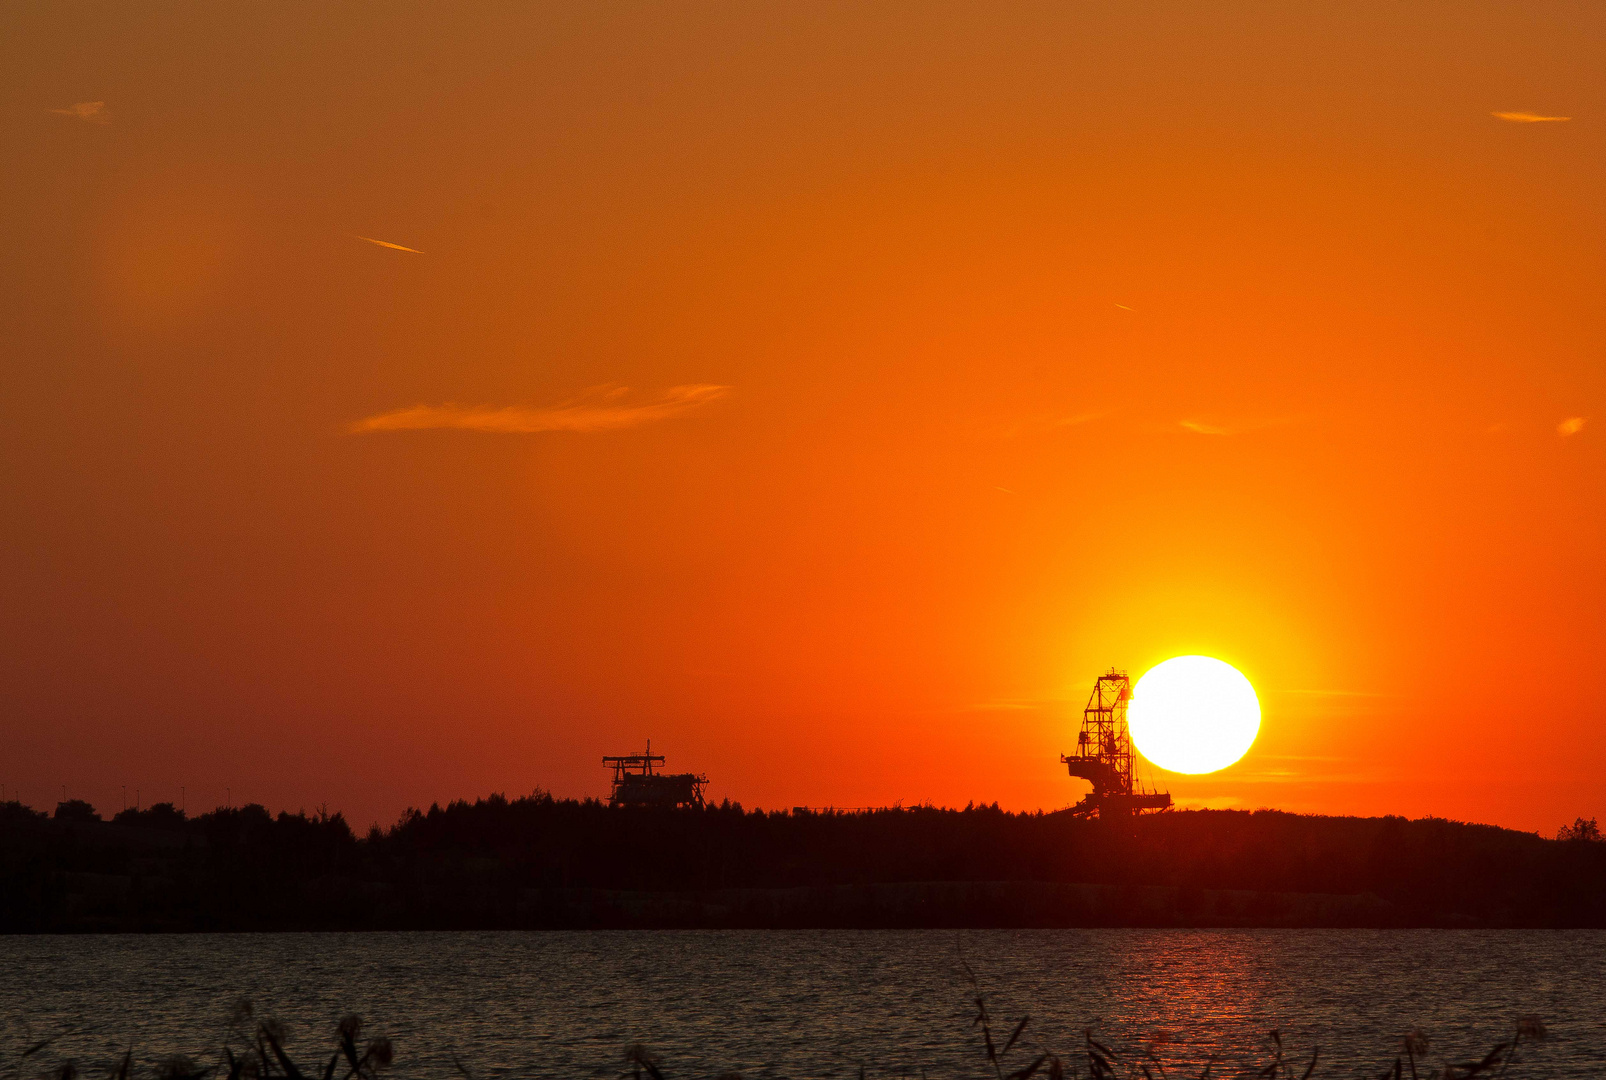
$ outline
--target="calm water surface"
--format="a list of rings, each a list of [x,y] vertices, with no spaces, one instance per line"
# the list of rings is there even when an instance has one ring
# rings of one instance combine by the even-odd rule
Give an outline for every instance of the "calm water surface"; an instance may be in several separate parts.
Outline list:
[[[976,1077],[985,1075],[960,955],[973,966],[997,1018],[1033,1017],[1023,1042],[1064,1055],[1074,1051],[1086,1026],[1114,1046],[1148,1046],[1172,1066],[1219,1058],[1216,1075],[1240,1075],[1266,1061],[1266,1031],[1278,1027],[1303,1063],[1315,1043],[1323,1049],[1317,1076],[1375,1076],[1392,1062],[1400,1033],[1418,1027],[1431,1038],[1434,1059],[1480,1057],[1520,1014],[1539,1014],[1552,1032],[1508,1077],[1606,1075],[1606,933],[1529,931],[1082,931],[780,931],[199,935],[0,938],[0,1018],[5,1022],[5,1070],[23,1039],[71,1031],[58,1045],[86,1066],[111,1060],[130,1042],[146,1063],[175,1050],[210,1062],[224,1039],[230,1005],[240,995],[285,1024],[291,1055],[308,1063],[331,1051],[333,1026],[348,1011],[395,1039],[397,1077],[455,1077],[454,1054],[477,1077],[618,1077],[628,1043],[643,1042],[661,1058],[667,1076],[827,1077],[886,1076]]]

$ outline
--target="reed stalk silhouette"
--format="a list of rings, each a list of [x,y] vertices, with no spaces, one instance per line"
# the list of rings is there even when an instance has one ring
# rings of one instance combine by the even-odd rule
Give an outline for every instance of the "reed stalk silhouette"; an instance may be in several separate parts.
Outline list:
[[[1429,1051],[1428,1039],[1418,1030],[1413,1030],[1401,1039],[1400,1052],[1391,1066],[1383,1070],[1378,1080],[1403,1080],[1408,1066],[1411,1080],[1469,1080],[1482,1075],[1499,1080],[1517,1059],[1517,1051],[1523,1044],[1543,1041],[1549,1033],[1539,1017],[1530,1015],[1517,1018],[1510,1038],[1497,1042],[1481,1060],[1457,1064],[1445,1062],[1432,1072],[1422,1072],[1420,1056]],[[993,1037],[995,1021],[972,967],[961,958],[962,974],[970,989],[976,1013],[971,1026],[980,1030],[985,1058],[995,1080],[1027,1080],[1041,1072],[1052,1080],[1076,1075],[1075,1058],[1064,1060],[1050,1052],[1040,1052],[1033,1060],[1006,1074],[1004,1060],[1019,1042],[1032,1018],[1023,1014],[1000,1050]],[[1083,1031],[1083,1054],[1089,1080],[1171,1080],[1168,1070],[1152,1049],[1120,1054],[1095,1037],[1092,1027]],[[1281,1030],[1269,1031],[1270,1060],[1251,1074],[1258,1080],[1292,1080],[1296,1065],[1288,1061]],[[1313,1047],[1309,1060],[1299,1074],[1299,1080],[1311,1080],[1320,1062],[1320,1047]],[[1198,1080],[1209,1080],[1218,1063],[1213,1057],[1198,1075]]]
[[[25,1034],[21,1047],[8,1063],[0,1055],[0,1077],[19,1080],[25,1075],[60,1080],[105,1076],[111,1080],[129,1080],[149,1076],[161,1080],[380,1080],[395,1058],[391,1041],[383,1035],[364,1039],[362,1019],[350,1014],[337,1023],[331,1056],[314,1066],[298,1065],[285,1048],[283,1027],[271,1018],[258,1020],[250,1003],[241,999],[233,1010],[218,1060],[205,1065],[178,1054],[160,1058],[151,1068],[136,1066],[132,1044],[116,1061],[85,1072],[74,1059],[46,1061],[48,1051],[72,1031],[37,1040]],[[1002,1024],[989,1007],[974,971],[965,962],[961,965],[975,1011],[970,1027],[980,1035],[983,1074],[994,1080],[1080,1080],[1084,1072],[1089,1080],[1171,1080],[1173,1074],[1152,1048],[1115,1049],[1084,1028],[1079,1054],[1063,1056],[1029,1043],[1030,1014]],[[1395,1060],[1379,1074],[1379,1080],[1471,1080],[1501,1080],[1518,1060],[1518,1049],[1544,1040],[1549,1033],[1537,1015],[1518,1018],[1509,1036],[1496,1043],[1481,1059],[1459,1063],[1443,1062],[1431,1070],[1423,1062],[1431,1047],[1420,1031],[1410,1031],[1401,1039]],[[1288,1059],[1281,1031],[1268,1032],[1269,1057],[1265,1064],[1243,1075],[1261,1080],[1312,1079],[1322,1058],[1316,1047],[1302,1069]],[[680,1075],[641,1043],[628,1046],[621,1080],[671,1080]],[[1212,1057],[1197,1075],[1197,1080],[1213,1080],[1221,1063]],[[743,1080],[737,1072],[722,1072],[715,1080]],[[453,1061],[459,1076],[472,1076],[454,1054]],[[866,1068],[859,1066],[860,1080],[869,1080]]]

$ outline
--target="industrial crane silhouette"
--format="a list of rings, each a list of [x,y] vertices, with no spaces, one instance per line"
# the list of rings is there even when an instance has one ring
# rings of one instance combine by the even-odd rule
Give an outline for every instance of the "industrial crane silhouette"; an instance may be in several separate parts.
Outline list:
[[[704,807],[703,787],[707,784],[707,776],[692,773],[668,774],[658,771],[665,761],[664,755],[652,755],[649,739],[646,753],[640,755],[604,756],[602,760],[604,767],[613,768],[614,778],[608,805],[613,807],[696,808]]]
[[[1134,780],[1134,754],[1127,723],[1127,708],[1132,695],[1131,682],[1127,673],[1113,669],[1097,678],[1083,715],[1076,754],[1059,757],[1069,774],[1092,782],[1093,790],[1079,802],[1063,812],[1085,817],[1097,816],[1102,820],[1125,818],[1145,810],[1160,810],[1172,806],[1169,792],[1145,791]]]

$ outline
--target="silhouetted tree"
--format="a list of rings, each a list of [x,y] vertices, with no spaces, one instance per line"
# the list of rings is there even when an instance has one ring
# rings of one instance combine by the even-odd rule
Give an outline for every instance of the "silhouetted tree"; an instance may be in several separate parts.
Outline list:
[[[76,822],[101,822],[101,817],[91,804],[82,800],[73,799],[60,802],[56,806],[54,816],[56,820]]]
[[[1596,843],[1606,841],[1602,834],[1595,818],[1585,819],[1579,816],[1572,825],[1564,826],[1559,829],[1557,835],[1557,841],[1572,841]]]
[[[795,925],[807,925],[809,897],[871,895],[863,886],[920,886],[876,895],[922,896],[923,883],[973,883],[940,895],[983,897],[994,883],[1010,883],[1008,895],[1084,896],[1067,885],[1146,890],[1165,910],[1120,900],[1095,909],[1017,905],[1022,925],[1140,924],[1212,917],[1230,892],[1240,921],[1277,907],[1279,894],[1371,895],[1368,917],[1401,925],[1606,926],[1606,846],[1593,819],[1563,829],[1563,843],[1509,830],[1435,819],[1317,817],[1269,811],[1188,811],[1107,823],[972,803],[963,810],[919,806],[852,813],[747,810],[730,801],[683,811],[609,807],[596,800],[561,800],[541,791],[408,810],[394,826],[357,837],[340,814],[272,813],[256,804],[188,817],[168,803],[120,814],[108,825],[66,807],[54,821],[18,804],[0,804],[0,930],[462,928],[514,926],[631,925],[629,911],[738,910],[745,900],[618,902],[606,899],[636,892],[697,896],[716,890],[795,890]],[[986,925],[997,907],[923,901],[862,916],[885,924]]]
[[[161,802],[144,809],[125,809],[114,815],[112,820],[115,824],[138,826],[173,831],[182,831],[186,823],[186,814],[170,802]]]
[[[41,811],[37,811],[16,800],[0,802],[0,826],[13,825],[31,823],[47,819],[47,815]]]

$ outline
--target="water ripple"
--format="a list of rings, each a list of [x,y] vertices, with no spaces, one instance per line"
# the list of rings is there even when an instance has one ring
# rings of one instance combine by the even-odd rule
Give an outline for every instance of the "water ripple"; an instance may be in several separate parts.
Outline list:
[[[1338,931],[1039,930],[1035,931],[781,931],[184,935],[0,938],[0,1010],[12,1054],[22,1039],[72,1031],[59,1045],[85,1065],[114,1059],[133,1040],[136,1058],[149,1063],[174,1051],[210,1061],[225,1037],[229,1007],[241,995],[286,1024],[291,1054],[310,1062],[331,1050],[334,1024],[353,1011],[396,1041],[398,1077],[456,1077],[455,1054],[479,1077],[617,1077],[627,1044],[642,1042],[659,1055],[669,1076],[825,1077],[888,1076],[980,1076],[983,1062],[962,963],[970,963],[1000,1024],[1032,1015],[1020,1053],[1075,1053],[1089,1027],[1107,1043],[1152,1052],[1173,1069],[1218,1059],[1216,1075],[1242,1075],[1268,1060],[1267,1032],[1276,1028],[1300,1062],[1320,1043],[1324,1075],[1376,1074],[1392,1062],[1401,1034],[1418,1027],[1433,1041],[1432,1060],[1478,1057],[1524,1013],[1544,1017],[1553,1037],[1529,1053],[1515,1077],[1597,1075],[1606,1063],[1606,933],[1587,931]]]

